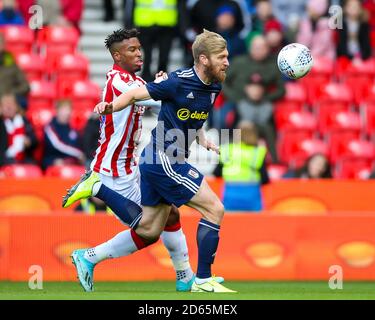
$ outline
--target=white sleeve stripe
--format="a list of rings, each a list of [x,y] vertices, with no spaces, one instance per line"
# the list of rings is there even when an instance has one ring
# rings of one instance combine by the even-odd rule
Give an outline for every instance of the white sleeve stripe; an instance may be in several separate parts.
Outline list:
[[[61,141],[57,135],[53,130],[50,125],[48,125],[45,130],[46,133],[48,138],[51,142],[54,147],[61,152],[77,158],[81,157],[82,153],[80,150],[74,147],[68,145]]]

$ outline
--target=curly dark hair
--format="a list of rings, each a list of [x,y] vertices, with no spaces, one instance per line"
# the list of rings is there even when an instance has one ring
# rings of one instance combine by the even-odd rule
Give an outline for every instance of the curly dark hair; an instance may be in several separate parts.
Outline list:
[[[104,42],[105,46],[108,50],[112,51],[113,47],[114,44],[122,41],[128,39],[136,37],[140,34],[138,30],[134,28],[132,29],[120,29],[116,30],[111,34],[107,36]]]

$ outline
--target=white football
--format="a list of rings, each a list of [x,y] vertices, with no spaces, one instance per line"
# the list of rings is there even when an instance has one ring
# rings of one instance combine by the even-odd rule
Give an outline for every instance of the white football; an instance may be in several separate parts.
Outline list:
[[[282,73],[289,78],[293,79],[297,79],[301,78],[307,74],[311,69],[313,65],[313,59],[310,50],[304,45],[297,43],[293,43],[287,45],[281,49],[278,55],[277,62],[278,67],[281,73]]]

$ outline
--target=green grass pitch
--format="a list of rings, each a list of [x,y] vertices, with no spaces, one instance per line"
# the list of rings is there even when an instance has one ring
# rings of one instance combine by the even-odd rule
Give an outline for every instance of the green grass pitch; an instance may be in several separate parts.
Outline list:
[[[190,293],[175,293],[174,282],[163,281],[147,282],[95,282],[95,292],[89,293],[85,293],[79,284],[75,282],[44,282],[42,290],[31,290],[26,282],[7,282],[0,282],[0,300],[20,300],[25,299],[29,300],[33,299],[44,300],[52,299],[61,300],[108,300],[188,300],[209,299],[222,300],[293,300],[306,299],[311,300],[320,299],[325,300],[354,299],[375,300],[375,282],[344,282],[343,289],[339,289],[333,290],[329,288],[327,282],[272,282],[267,281],[263,282],[247,282],[227,281],[226,284],[229,288],[239,291],[235,294]]]

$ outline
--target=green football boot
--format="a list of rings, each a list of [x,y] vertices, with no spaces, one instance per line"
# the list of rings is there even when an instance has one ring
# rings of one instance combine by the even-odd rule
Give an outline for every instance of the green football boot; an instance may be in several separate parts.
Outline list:
[[[100,182],[100,178],[96,172],[90,170],[85,173],[81,178],[78,183],[77,183],[67,191],[67,194],[63,198],[62,205],[65,209],[78,200],[91,197],[92,195],[92,191],[93,187],[96,182]]]

